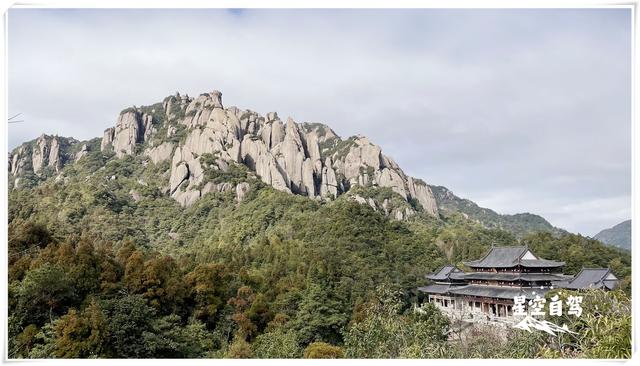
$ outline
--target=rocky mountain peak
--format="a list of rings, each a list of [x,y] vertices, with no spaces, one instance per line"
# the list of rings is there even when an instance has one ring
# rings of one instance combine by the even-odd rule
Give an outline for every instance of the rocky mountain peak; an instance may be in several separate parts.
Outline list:
[[[141,154],[155,164],[169,162],[167,194],[184,206],[189,206],[206,193],[224,188],[207,181],[207,171],[211,169],[224,171],[234,164],[243,164],[265,183],[279,190],[320,200],[331,200],[355,187],[388,187],[414,208],[403,211],[402,216],[409,216],[418,209],[432,215],[437,215],[436,201],[429,187],[424,182],[408,177],[393,160],[382,153],[382,149],[363,136],[357,136],[344,140],[326,125],[318,123],[299,123],[289,116],[284,123],[274,111],[263,116],[251,110],[242,110],[236,107],[224,107],[221,92],[215,90],[195,97],[177,93],[152,106],[127,108],[118,115],[114,126],[105,130],[100,145],[101,152],[115,152],[115,158]],[[39,171],[45,163],[60,169],[62,165],[58,144],[55,139],[42,137],[34,143],[31,158],[34,173]],[[15,175],[20,175],[20,160],[10,156],[10,172]],[[72,162],[87,154],[87,144],[77,148]],[[246,185],[236,189],[239,195],[246,194]]]

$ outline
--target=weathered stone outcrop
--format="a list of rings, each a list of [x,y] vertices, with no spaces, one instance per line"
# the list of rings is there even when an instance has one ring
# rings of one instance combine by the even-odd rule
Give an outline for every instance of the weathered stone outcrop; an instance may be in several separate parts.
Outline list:
[[[324,164],[322,168],[321,184],[320,189],[320,195],[326,198],[337,197],[338,193],[338,184],[335,172],[332,167],[331,157],[327,157]]]
[[[245,198],[250,189],[250,185],[246,182],[242,182],[242,183],[237,184],[235,188],[236,194],[236,198],[239,203],[243,201],[244,201]]]
[[[43,133],[36,141],[35,145],[33,148],[31,159],[33,172],[38,175],[40,174],[42,170],[45,165],[45,159],[47,159],[49,154],[49,145],[45,135]]]
[[[14,187],[18,187],[22,175],[31,172],[36,175],[42,177],[46,174],[59,173],[65,164],[70,161],[75,161],[74,156],[70,151],[72,147],[79,142],[74,139],[47,135],[43,134],[36,139],[25,143],[13,150],[9,155],[9,172],[14,179]]]
[[[79,160],[83,157],[87,155],[89,153],[89,149],[87,145],[88,144],[83,144],[80,149],[76,154],[74,158],[74,161],[78,161]]]
[[[170,159],[174,149],[175,144],[170,142],[164,142],[158,146],[151,148],[145,150],[144,154],[149,157],[154,164],[157,164],[166,160]]]
[[[383,154],[381,148],[361,135],[343,140],[328,127],[318,123],[297,123],[290,117],[284,123],[275,111],[263,116],[253,111],[223,106],[222,95],[218,90],[191,97],[177,93],[164,99],[161,106],[128,108],[119,114],[115,127],[105,130],[101,145],[101,151],[113,150],[118,158],[142,151],[155,165],[164,161],[172,162],[167,173],[168,183],[162,190],[185,206],[191,205],[206,193],[235,191],[238,202],[243,200],[249,188],[248,184],[206,182],[204,173],[207,168],[226,172],[235,164],[243,164],[263,182],[281,191],[307,196],[314,199],[327,200],[335,199],[355,186],[388,187],[413,207],[421,206],[425,212],[436,215],[437,207],[432,192],[427,185],[406,175],[394,161]],[[29,151],[34,172],[41,171],[45,165],[59,169],[61,162],[58,140],[40,138]],[[414,214],[413,209],[383,207],[382,203],[366,200],[362,203],[393,217],[405,218]],[[10,158],[9,170],[15,175],[25,168],[20,156],[26,154],[17,150]],[[89,153],[86,143],[72,159],[77,160]],[[206,161],[207,166],[203,167],[201,161]],[[161,136],[155,136],[159,131],[163,131]]]
[[[129,108],[121,112],[114,128],[105,129],[101,145],[101,150],[106,151],[112,149],[118,158],[135,153],[136,145],[150,140],[157,130],[152,115],[141,111],[136,108]]]
[[[136,143],[143,141],[144,131],[141,115],[136,111],[124,111],[118,118],[115,128],[113,144],[113,148],[117,157],[121,157],[127,154],[132,154],[135,150]]]
[[[420,204],[425,211],[436,215],[438,210],[437,203],[433,193],[429,187],[423,182],[417,181],[410,176],[408,179],[408,185],[410,196],[416,199]]]
[[[54,168],[56,172],[58,172],[62,164],[60,153],[60,143],[57,137],[54,136],[51,140],[50,144],[48,160],[48,165]]]
[[[104,130],[103,138],[101,144],[101,151],[106,151],[113,148],[113,143],[115,132],[115,128],[111,127]]]
[[[36,140],[32,150],[31,160],[33,172],[37,175],[41,174],[44,167],[48,166],[53,167],[57,173],[62,163],[60,154],[60,144],[57,137],[50,137],[43,134]]]
[[[26,147],[23,145],[14,150],[13,154],[10,154],[9,161],[10,163],[9,170],[13,176],[21,175],[24,173],[26,162],[25,163]]]
[[[435,214],[437,210],[433,196],[426,185],[418,183],[404,173],[393,160],[382,154],[381,148],[360,135],[343,142],[329,127],[319,124],[299,124],[289,117],[284,124],[276,112],[270,112],[263,116],[249,110],[223,106],[221,92],[213,91],[194,98],[178,94],[166,98],[163,103],[164,112],[170,122],[166,129],[168,137],[174,134],[180,124],[187,129],[183,142],[177,146],[167,143],[147,148],[144,153],[155,163],[172,158],[169,193],[185,206],[191,204],[203,194],[221,190],[202,181],[202,169],[199,158],[205,154],[212,154],[221,168],[234,163],[243,163],[264,182],[279,190],[318,199],[334,199],[354,185],[389,187],[406,200],[416,200],[427,213]],[[114,132],[113,147],[120,156],[134,151],[135,144],[148,139],[144,134],[151,122],[135,110],[121,114]],[[394,213],[393,215],[406,217],[408,212]],[[106,133],[102,143],[108,144],[109,137]]]
[[[365,198],[356,193],[354,194],[349,193],[348,198],[362,205],[367,205],[375,211],[380,211],[386,216],[399,220],[407,219],[415,215],[416,211],[410,207],[408,203],[403,201],[403,204],[392,204],[389,199],[384,199],[381,203],[371,198]]]

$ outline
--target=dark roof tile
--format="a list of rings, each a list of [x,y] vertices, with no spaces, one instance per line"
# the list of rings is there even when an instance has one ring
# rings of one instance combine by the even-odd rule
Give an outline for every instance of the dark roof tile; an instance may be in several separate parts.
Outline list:
[[[574,278],[565,283],[558,283],[558,286],[570,289],[585,289],[606,287],[610,289],[615,288],[619,282],[618,279],[613,276],[613,278],[607,279],[608,275],[612,275],[610,268],[583,268]]]

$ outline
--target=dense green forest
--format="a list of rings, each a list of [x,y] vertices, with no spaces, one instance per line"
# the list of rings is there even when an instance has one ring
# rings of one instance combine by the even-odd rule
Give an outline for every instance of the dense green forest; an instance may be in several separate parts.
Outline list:
[[[34,177],[9,193],[9,358],[118,357],[229,357],[233,358],[410,357],[630,357],[630,254],[578,235],[531,234],[520,240],[542,257],[567,261],[565,273],[576,273],[584,266],[611,267],[623,281],[622,290],[608,293],[593,292],[584,306],[587,316],[567,322],[580,331],[578,338],[564,341],[539,333],[514,330],[506,339],[490,333],[480,333],[466,342],[453,342],[448,335],[453,328],[448,319],[429,305],[416,313],[412,305],[421,300],[414,289],[425,283],[424,275],[447,263],[457,263],[482,256],[491,245],[512,245],[518,240],[506,231],[485,228],[454,212],[437,218],[420,213],[406,221],[396,221],[344,197],[326,203],[277,191],[256,180],[241,164],[225,172],[208,172],[210,181],[249,181],[251,188],[242,203],[230,192],[206,194],[191,207],[183,208],[162,192],[167,177],[161,178],[169,163],[155,165],[141,154],[113,160],[113,156],[95,150],[77,163],[64,167],[62,179]],[[388,189],[368,188],[370,195],[394,195]]]

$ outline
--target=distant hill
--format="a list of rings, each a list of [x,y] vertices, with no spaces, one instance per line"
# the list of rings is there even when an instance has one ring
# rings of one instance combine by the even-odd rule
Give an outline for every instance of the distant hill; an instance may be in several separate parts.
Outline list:
[[[594,238],[606,244],[618,247],[629,250],[631,249],[631,220],[626,220],[610,228],[602,230],[594,236]]]
[[[472,201],[458,197],[445,187],[441,186],[430,186],[436,200],[438,208],[442,211],[447,212],[458,212],[488,228],[497,228],[513,233],[517,238],[521,238],[529,234],[535,232],[549,232],[555,235],[562,235],[568,233],[564,230],[553,226],[545,219],[541,216],[529,213],[520,213],[512,215],[506,215],[500,214],[490,209],[481,207]]]

